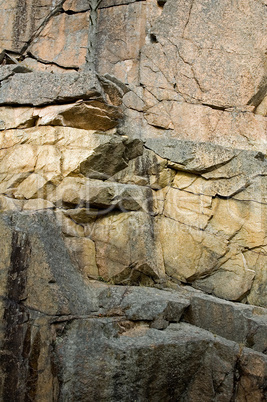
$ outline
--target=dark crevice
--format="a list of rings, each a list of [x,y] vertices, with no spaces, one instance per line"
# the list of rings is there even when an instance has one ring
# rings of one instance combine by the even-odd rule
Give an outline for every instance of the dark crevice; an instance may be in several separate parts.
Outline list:
[[[87,9],[79,11],[69,10],[63,10],[64,13],[68,15],[73,15],[86,13],[91,10],[90,9],[90,8]]]
[[[42,59],[36,56],[32,53],[31,52],[27,52],[27,56],[41,63],[46,65],[50,65],[55,66],[61,68],[65,70],[73,70],[78,71],[79,69],[79,67],[75,66],[63,66],[55,62],[47,60]]]
[[[119,4],[107,5],[101,6],[101,5],[97,8],[101,9],[105,9],[117,7],[130,5],[134,3],[140,2],[144,2],[147,0],[135,0],[135,2],[131,2],[131,1],[123,3],[124,4]]]
[[[232,107],[230,106],[218,106],[210,104],[204,103],[200,103],[204,106],[210,107],[211,108],[215,110],[225,111],[226,110]]]
[[[38,369],[38,362],[41,350],[41,339],[40,332],[38,331],[31,345],[31,351],[29,355],[28,364],[28,371],[26,379],[26,392],[24,401],[27,402],[34,401],[36,396],[37,391],[38,377],[39,376]]]
[[[151,33],[150,35],[150,39],[151,43],[158,43],[158,42],[157,38],[155,34]]]
[[[158,129],[166,131],[173,131],[173,130],[172,128],[168,128],[160,126],[156,124],[151,123],[147,123],[150,125]]]
[[[165,3],[166,5],[167,0],[157,0],[157,2],[160,7],[164,7]]]
[[[26,234],[22,232],[14,231],[12,239],[12,251],[10,261],[10,265],[7,282],[8,298],[4,301],[5,305],[4,319],[5,327],[2,361],[2,365],[5,376],[3,383],[3,402],[17,401],[21,400],[21,395],[25,390],[25,385],[24,380],[27,370],[27,360],[23,359],[23,355],[28,351],[30,347],[26,342],[29,338],[26,325],[29,320],[29,315],[21,302],[25,298],[24,294],[27,280],[27,273],[31,252],[31,248],[29,240]]]
[[[249,100],[247,104],[250,105],[255,106],[255,110],[258,107],[263,100],[267,94],[267,76],[264,76],[259,85],[258,90],[254,96]]]

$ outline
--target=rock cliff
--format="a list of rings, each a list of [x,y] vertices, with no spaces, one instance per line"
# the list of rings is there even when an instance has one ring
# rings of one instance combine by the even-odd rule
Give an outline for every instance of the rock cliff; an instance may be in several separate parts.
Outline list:
[[[9,0],[1,4],[0,22],[4,32],[0,39],[0,261],[1,273],[0,302],[1,326],[0,335],[2,362],[0,368],[1,400],[5,401],[219,401],[259,402],[267,400],[267,134],[266,25],[267,3],[263,0],[244,0],[212,2],[205,0]]]

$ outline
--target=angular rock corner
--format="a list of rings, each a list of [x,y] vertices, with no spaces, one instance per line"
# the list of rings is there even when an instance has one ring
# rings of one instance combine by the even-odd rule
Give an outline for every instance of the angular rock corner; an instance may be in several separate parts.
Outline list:
[[[3,31],[0,42],[0,179],[1,357],[0,377],[2,401],[107,401],[184,401],[260,402],[267,400],[267,167],[266,2],[259,0],[223,0],[219,2],[171,0],[65,0],[16,3],[9,0],[1,5],[0,21]]]

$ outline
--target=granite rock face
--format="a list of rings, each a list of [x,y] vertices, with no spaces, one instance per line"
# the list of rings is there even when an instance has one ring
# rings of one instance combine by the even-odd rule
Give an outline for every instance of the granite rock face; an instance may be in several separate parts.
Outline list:
[[[95,281],[90,283],[77,268],[76,262],[70,258],[53,213],[13,213],[3,213],[0,222],[3,239],[1,243],[1,312],[2,322],[0,336],[2,358],[1,363],[1,400],[22,400],[29,399],[47,401],[82,400],[96,400],[111,401],[132,399],[141,400],[195,400],[201,395],[207,400],[244,400],[247,396],[260,401],[266,398],[266,376],[267,372],[266,343],[266,309],[250,306],[239,306],[204,294],[191,288],[176,286],[175,290],[162,290],[148,287],[114,286]],[[214,313],[214,321],[204,312]]]
[[[109,75],[127,85],[128,91],[123,100],[125,111],[124,126],[130,134],[144,138],[161,136],[189,140],[211,142],[230,147],[266,151],[266,21],[266,6],[265,1],[239,0],[234,3],[229,0],[212,3],[202,0],[183,1],[179,0],[158,1],[154,0],[134,1],[114,0],[90,1],[27,1],[18,5],[10,0],[1,10],[2,26],[8,25],[0,45],[3,61],[14,63],[14,57],[21,67],[58,73],[75,73],[75,70],[94,69],[101,75]]]
[[[139,140],[117,135],[112,131],[98,132],[69,127],[53,126],[37,126],[32,128],[1,130],[0,137],[2,146],[0,166],[1,211],[15,210],[19,211],[54,210],[66,238],[73,237],[67,243],[80,262],[80,269],[95,279],[99,278],[119,284],[151,284],[169,280],[191,283],[196,287],[225,299],[241,301],[266,307],[266,236],[267,202],[266,181],[267,164],[265,155],[260,152],[226,148],[213,144],[171,139],[148,139],[145,144]],[[92,248],[93,243],[95,248],[92,258],[88,257],[87,247]],[[92,276],[88,270],[84,265],[92,268]]]
[[[0,41],[0,301],[1,327],[0,399],[4,401],[190,401],[265,401],[267,370],[267,206],[266,23],[266,1],[245,0],[212,2],[204,0],[59,0],[17,1],[9,0],[0,5],[0,21],[3,31]]]

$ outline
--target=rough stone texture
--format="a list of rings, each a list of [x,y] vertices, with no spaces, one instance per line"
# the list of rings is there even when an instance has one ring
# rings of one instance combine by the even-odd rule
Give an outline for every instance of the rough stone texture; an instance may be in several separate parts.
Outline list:
[[[25,210],[54,209],[64,235],[80,239],[67,242],[82,270],[95,278],[97,274],[105,280],[125,284],[149,284],[169,278],[174,281],[190,282],[196,287],[225,299],[242,301],[266,307],[266,245],[266,157],[260,152],[224,148],[213,144],[171,139],[148,139],[145,145],[137,139],[132,140],[109,132],[105,134],[68,127],[53,127],[49,126],[12,130],[3,130],[0,137],[3,148],[0,161],[2,210]],[[88,240],[95,241],[95,252],[87,269],[86,259]]]
[[[49,21],[38,37],[38,41],[35,41],[28,49],[33,56],[39,60],[56,64],[63,67],[69,67],[76,68],[85,63],[87,40],[88,32],[90,24],[89,19],[89,12],[86,13],[74,14],[69,15],[64,13],[56,16]]]
[[[32,36],[35,30],[41,26],[56,6],[62,3],[62,1],[41,0],[37,2],[34,0],[27,0],[22,2],[18,2],[14,0],[10,0],[6,2],[1,2],[1,9],[0,24],[2,28],[3,35],[1,35],[0,44],[0,51],[7,49],[14,51],[20,51],[25,44]]]
[[[266,115],[266,37],[265,33],[266,7],[263,1],[239,0],[234,4],[228,0],[211,5],[205,0],[187,1],[179,0],[158,1],[154,0],[138,1],[101,1],[98,12],[93,1],[91,10],[88,2],[46,0],[35,5],[30,1],[18,5],[3,6],[3,24],[8,24],[2,48],[13,51],[23,51],[22,64],[34,69],[57,72],[72,71],[72,67],[85,69],[94,65],[100,74],[110,74],[128,85],[132,93],[125,96],[125,126],[131,135],[146,137],[164,136],[199,141],[213,142],[225,146],[266,151],[266,134],[267,130]]]
[[[265,153],[267,148],[267,139],[266,135],[267,129],[267,123],[266,118],[260,116],[260,105],[258,115],[248,111],[234,109],[228,111],[218,110],[202,105],[183,102],[172,102],[165,100],[158,102],[146,111],[145,116],[146,123],[143,125],[142,130],[146,137],[160,137],[163,135],[166,137],[175,137],[187,140],[211,142],[228,147],[259,150]],[[166,132],[161,129],[171,129]]]
[[[117,283],[128,284],[137,284],[141,283],[148,284],[153,283],[153,279],[164,278],[164,268],[160,245],[155,238],[153,231],[153,222],[148,214],[141,212],[130,213],[114,214],[111,216],[106,216],[97,220],[92,229],[91,237],[96,242],[97,258],[97,263],[99,267],[100,276],[107,280],[111,277]]]
[[[224,337],[224,338],[233,340],[257,351],[266,354],[267,348],[266,326],[267,322],[266,309],[258,307],[231,303],[227,301],[217,299],[210,295],[206,295],[201,292],[188,288],[186,296],[191,295],[191,302],[190,306],[186,311],[183,317],[185,321]]]
[[[248,0],[210,2],[203,0],[102,0],[22,1],[0,3],[0,21],[3,31],[0,41],[0,285],[1,400],[6,401],[179,401],[263,401],[267,399],[266,321],[267,293],[267,217],[266,146],[267,142],[266,93],[266,1]]]
[[[248,104],[251,99],[255,94],[255,86],[259,91],[264,75],[264,39],[266,26],[264,21],[265,7],[263,2],[245,1],[239,1],[234,4],[227,0],[215,4],[211,4],[204,0],[200,0],[189,2],[168,0],[161,16],[155,23],[151,31],[155,38],[156,43],[147,46],[147,50],[143,49],[145,67],[149,67],[149,63],[158,66],[159,74],[155,77],[166,77],[165,85],[170,88],[174,83],[178,87],[178,91],[187,98],[195,98],[205,103],[220,107],[239,106]],[[176,63],[168,63],[168,55],[170,55]],[[164,74],[161,69],[165,67]],[[257,25],[257,29],[253,28]]]
[[[102,101],[83,101],[81,100],[74,103],[70,103],[66,105],[59,105],[48,106],[44,108],[18,107],[19,108],[5,107],[0,108],[0,125],[0,130],[19,128],[28,128],[36,125],[39,126],[62,126],[71,127],[89,130],[95,130],[106,131],[117,126],[120,118],[122,117],[121,111],[116,107],[109,105]]]
[[[264,385],[264,380],[261,373],[266,371],[266,356],[259,354],[252,354],[249,349],[239,350],[238,345],[219,337],[215,337],[206,331],[195,328],[187,324],[173,324],[164,331],[160,331],[142,326],[132,330],[125,330],[122,324],[114,323],[109,318],[101,321],[87,320],[82,324],[76,321],[70,326],[69,333],[55,346],[63,366],[63,381],[71,380],[62,387],[59,400],[65,400],[71,394],[75,398],[79,397],[84,399],[89,395],[94,399],[106,401],[149,400],[162,401],[181,400],[186,401],[202,399],[207,400],[240,400],[249,394],[255,400],[264,400],[265,396]],[[73,381],[73,368],[80,381]],[[96,381],[103,386],[96,388],[94,385]],[[84,370],[84,367],[94,367],[94,370]],[[82,339],[84,343],[77,343],[78,339]],[[119,335],[120,330],[125,332]],[[240,381],[235,381],[238,376]]]
[[[23,105],[31,105],[36,106],[45,104],[49,104],[57,102],[70,102],[74,100],[95,98],[101,96],[101,87],[99,82],[94,74],[89,72],[82,74],[75,73],[69,74],[54,74],[43,72],[34,72],[29,74],[16,74],[9,79],[2,82],[0,90],[0,104]]]
[[[119,5],[118,7],[104,8],[99,11],[99,20],[96,45],[97,53],[97,69],[101,74],[108,73],[114,75],[123,82],[138,84],[138,59],[140,50],[145,42],[146,8],[145,2],[133,2],[127,5]],[[116,23],[114,27],[114,20]]]
[[[1,243],[1,298],[0,311],[2,319],[0,339],[2,353],[1,366],[1,400],[20,400],[31,398],[44,401],[87,400],[129,400],[129,396],[135,400],[197,400],[200,396],[206,400],[243,400],[249,395],[250,400],[263,401],[266,397],[266,378],[267,370],[266,345],[263,335],[267,333],[266,310],[222,301],[185,287],[176,286],[176,290],[160,290],[155,288],[111,286],[97,281],[89,282],[86,276],[88,272],[79,273],[74,259],[70,258],[53,213],[20,213],[15,212],[1,215],[0,226],[3,239]],[[206,310],[215,315],[213,320],[206,314]]]

